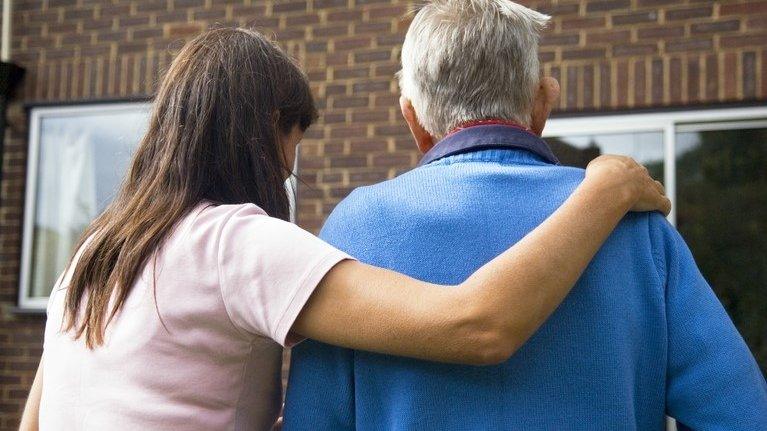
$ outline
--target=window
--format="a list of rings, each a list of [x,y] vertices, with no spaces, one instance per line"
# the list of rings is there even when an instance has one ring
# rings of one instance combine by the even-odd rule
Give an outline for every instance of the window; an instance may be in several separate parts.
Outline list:
[[[662,132],[638,132],[636,133],[594,134],[554,137],[547,138],[547,142],[558,157],[561,163],[565,165],[585,168],[590,161],[601,154],[619,154],[630,155],[647,167],[655,178],[662,181],[664,170],[664,148]]]
[[[44,309],[53,286],[67,264],[82,233],[95,217],[102,212],[113,198],[124,175],[133,152],[146,130],[150,107],[150,103],[116,103],[55,107],[32,108],[30,115],[30,132],[26,203],[22,250],[19,303],[21,309]],[[291,206],[291,221],[295,221],[297,186],[296,177],[292,176],[286,183]],[[292,171],[298,173],[297,160]]]
[[[31,108],[30,116],[30,133],[25,216],[23,237],[19,304],[21,308],[41,309],[45,307],[50,292],[58,277],[65,267],[82,232],[113,198],[133,152],[146,128],[149,109],[149,103],[117,103],[56,107]]]
[[[544,135],[564,164],[584,167],[592,159],[602,153],[614,153],[632,156],[647,166],[653,176],[664,182],[675,209],[668,218],[678,228],[690,247],[702,272],[715,291],[759,362],[763,372],[767,372],[767,276],[767,107],[746,108],[552,119],[548,124]]]

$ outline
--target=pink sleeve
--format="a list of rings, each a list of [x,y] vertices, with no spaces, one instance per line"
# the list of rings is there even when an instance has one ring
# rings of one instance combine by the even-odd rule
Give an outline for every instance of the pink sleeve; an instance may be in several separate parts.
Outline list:
[[[316,287],[328,271],[339,262],[350,257],[311,234],[290,223],[267,216],[259,208],[252,205],[244,205],[226,221],[221,230],[219,241],[218,260],[220,283],[224,303],[232,323],[240,329],[251,335],[269,337],[284,346],[294,321]]]

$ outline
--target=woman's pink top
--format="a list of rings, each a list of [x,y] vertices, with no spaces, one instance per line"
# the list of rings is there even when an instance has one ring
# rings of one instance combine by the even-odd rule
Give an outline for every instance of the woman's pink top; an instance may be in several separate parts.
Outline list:
[[[292,224],[267,216],[265,212],[252,204],[197,207],[179,224],[157,253],[156,266],[151,258],[118,315],[107,328],[105,344],[90,351],[82,338],[74,340],[72,334],[61,332],[65,297],[71,273],[65,274],[55,288],[49,303],[43,355],[43,391],[40,412],[41,430],[268,430],[279,414],[281,399],[281,353],[293,323],[320,280],[336,264],[348,256]]]

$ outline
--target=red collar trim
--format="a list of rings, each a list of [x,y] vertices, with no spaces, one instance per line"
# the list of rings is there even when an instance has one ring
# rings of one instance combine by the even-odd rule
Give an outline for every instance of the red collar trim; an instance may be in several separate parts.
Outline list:
[[[525,131],[530,132],[531,130],[527,127],[523,126],[516,122],[510,120],[496,119],[482,119],[480,120],[473,120],[462,123],[458,125],[449,132],[445,137],[452,135],[462,130],[472,127],[476,126],[489,125],[501,125],[513,127]]]

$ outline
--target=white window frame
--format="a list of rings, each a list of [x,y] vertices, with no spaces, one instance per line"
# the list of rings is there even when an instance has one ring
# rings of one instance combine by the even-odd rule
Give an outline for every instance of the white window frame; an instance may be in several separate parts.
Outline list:
[[[29,131],[29,139],[25,201],[23,225],[18,304],[21,310],[45,310],[49,297],[29,297],[29,285],[32,261],[32,253],[36,204],[39,156],[40,152],[40,132],[43,118],[68,117],[79,115],[113,113],[124,111],[134,112],[138,109],[146,109],[150,106],[150,102],[109,102],[78,105],[39,107],[30,108]]]
[[[676,225],[676,133],[709,130],[728,130],[756,127],[767,127],[767,106],[749,107],[675,111],[644,113],[626,113],[622,114],[551,118],[547,123],[542,137],[561,137],[597,134],[619,134],[639,132],[659,132],[663,134],[664,152],[664,184],[668,195],[673,205],[667,220]]]

